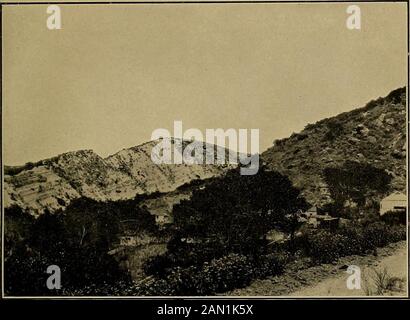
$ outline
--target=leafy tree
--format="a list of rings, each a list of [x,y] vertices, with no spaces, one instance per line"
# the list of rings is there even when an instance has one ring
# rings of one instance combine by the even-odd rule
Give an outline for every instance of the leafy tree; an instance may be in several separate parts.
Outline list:
[[[306,209],[307,205],[304,199],[300,197],[300,191],[292,186],[288,178],[275,171],[270,171],[261,166],[257,174],[248,176],[241,176],[239,170],[232,170],[223,177],[217,178],[210,182],[205,189],[195,191],[190,200],[183,201],[178,205],[174,207],[175,236],[168,246],[169,252],[176,254],[186,260],[197,252],[206,252],[211,251],[209,255],[205,254],[201,259],[197,259],[197,263],[232,252],[258,255],[257,248],[263,248],[263,239],[268,231],[280,225],[285,219],[286,215],[295,212],[301,208]]]
[[[338,208],[342,208],[347,200],[351,200],[360,206],[364,206],[367,197],[371,197],[377,194],[382,194],[388,191],[392,177],[385,170],[377,168],[369,164],[350,161],[346,161],[341,167],[329,167],[324,169],[323,174],[325,180],[327,184],[332,198]]]
[[[52,264],[46,257],[24,245],[22,245],[15,248],[10,256],[7,257],[4,262],[4,287],[6,294],[18,296],[19,295],[53,295],[46,287],[46,282],[48,275],[46,272],[47,266]]]
[[[108,253],[119,232],[121,221],[128,219],[135,220],[136,232],[156,232],[155,219],[145,210],[138,207],[136,200],[131,200],[115,202],[99,202],[85,198],[74,200],[64,211],[52,213],[46,211],[36,219],[17,208],[6,209],[6,240],[5,244],[7,255],[5,266],[6,273],[5,284],[8,294],[19,295],[27,295],[58,294],[58,292],[50,292],[45,286],[47,276],[46,272],[47,266],[54,264],[60,267],[62,275],[62,286],[69,291],[79,289],[92,285],[112,284],[122,280],[129,281],[129,275],[119,270],[118,262]]]
[[[4,223],[5,233],[4,237],[5,257],[6,260],[9,255],[11,255],[16,248],[21,245],[26,238],[29,237],[31,227],[34,222],[34,217],[27,213],[23,211],[19,206],[13,206],[9,208],[5,208]]]

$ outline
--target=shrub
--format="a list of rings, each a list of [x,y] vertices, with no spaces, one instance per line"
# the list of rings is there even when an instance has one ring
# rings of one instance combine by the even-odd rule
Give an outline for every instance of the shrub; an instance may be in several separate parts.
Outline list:
[[[167,293],[171,292],[176,295],[193,295],[197,293],[198,289],[197,278],[196,280],[195,276],[198,272],[198,267],[191,266],[186,268],[177,267],[173,269],[171,273],[164,279],[160,279],[160,283],[155,283],[155,288],[152,286],[150,286],[150,290],[157,290],[157,294],[163,295]]]
[[[145,274],[149,275],[153,275],[160,278],[165,276],[167,272],[167,268],[168,270],[172,265],[173,261],[168,254],[164,254],[160,255],[149,258],[145,263],[143,267]]]
[[[385,224],[381,222],[377,222],[369,224],[365,227],[363,231],[364,243],[368,248],[372,248],[384,246],[388,243],[388,240],[386,236],[388,233],[388,231]]]
[[[363,227],[359,226],[354,226],[351,225],[343,227],[339,232],[346,237],[346,241],[344,244],[344,255],[362,254],[365,250],[373,249],[373,247],[369,247],[365,239],[363,232]]]
[[[388,96],[387,95],[386,100],[390,100],[393,103],[399,103],[403,100],[405,100],[405,93],[406,95],[405,87],[401,87],[390,92]]]
[[[333,235],[330,231],[320,230],[315,233],[311,233],[308,237],[309,245],[309,254],[312,259],[316,262],[321,263],[329,263],[339,258],[343,254],[344,248],[347,242],[347,237],[337,233]]]
[[[4,262],[5,268],[4,273],[5,277],[4,281],[5,291],[8,295],[20,296],[35,295],[51,295],[55,294],[55,291],[50,291],[46,286],[46,281],[49,275],[46,272],[48,266],[52,264],[52,262],[39,255],[26,252],[25,248],[20,248],[16,251]]]
[[[236,288],[244,287],[250,283],[254,276],[253,266],[251,260],[245,256],[236,254],[230,254],[221,258],[212,260],[210,263],[205,263],[199,275],[198,288],[198,294],[210,294],[227,291]]]
[[[407,235],[406,232],[406,227],[402,225],[395,225],[393,226],[388,226],[386,227],[386,231],[387,231],[385,235],[386,238],[388,243],[396,242],[400,241],[405,240]]]
[[[368,224],[360,224],[352,226],[347,226],[339,229],[337,233],[333,233],[324,230],[320,230],[314,233],[312,232],[307,235],[307,240],[308,254],[315,262],[322,263],[329,263],[343,256],[357,254],[364,254],[366,251],[375,249],[377,247],[382,247],[390,243],[400,241],[406,239],[406,230],[404,226],[400,225],[394,225],[390,226],[382,222],[373,222]]]
[[[272,253],[262,256],[253,262],[255,266],[254,268],[255,272],[254,276],[257,278],[262,278],[275,275],[282,273],[284,268],[286,264],[290,258],[289,254],[282,252],[275,252],[277,253]]]
[[[405,282],[404,278],[395,277],[391,276],[386,267],[382,269],[377,269],[373,268],[372,273],[370,277],[366,277],[364,283],[364,290],[366,295],[370,296],[374,295],[381,296],[395,291],[399,292],[403,291]]]
[[[276,274],[282,271],[289,257],[284,252],[260,256],[257,260],[246,256],[232,253],[223,257],[204,263],[203,267],[191,266],[186,268],[176,267],[169,271],[166,276],[161,278],[153,277],[148,277],[144,280],[137,282],[119,281],[114,284],[96,284],[85,286],[80,289],[64,288],[60,294],[65,295],[84,295],[95,296],[102,295],[145,296],[161,296],[184,295],[213,295],[217,293],[224,292],[249,285],[252,280],[258,277],[264,277]]]
[[[405,210],[401,211],[390,211],[386,212],[382,217],[381,215],[381,220],[386,223],[390,225],[402,224],[404,225],[406,224],[406,220],[407,214]]]
[[[247,256],[233,253],[204,263],[202,267],[192,266],[185,268],[179,267],[175,267],[163,278],[156,278],[150,282],[140,286],[135,286],[130,290],[133,294],[144,295],[212,295],[219,292],[223,292],[246,286],[255,278],[259,276],[265,276],[275,274],[282,270],[286,259],[284,257],[271,254],[262,257],[257,261]]]

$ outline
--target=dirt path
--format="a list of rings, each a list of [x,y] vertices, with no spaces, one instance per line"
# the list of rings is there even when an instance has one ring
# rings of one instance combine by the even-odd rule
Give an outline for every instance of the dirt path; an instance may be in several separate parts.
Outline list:
[[[296,262],[289,267],[282,275],[254,281],[250,286],[232,291],[225,295],[257,296],[348,296],[357,296],[376,295],[375,274],[376,269],[379,273],[386,268],[388,274],[386,278],[395,279],[393,289],[383,293],[383,295],[407,296],[407,246],[405,240],[382,248],[377,249],[377,255],[355,256],[343,257],[333,264],[324,264],[317,266],[307,268],[303,268],[303,262]],[[350,290],[347,288],[346,281],[349,275],[346,271],[347,266],[354,265],[361,267],[362,277],[361,290]]]

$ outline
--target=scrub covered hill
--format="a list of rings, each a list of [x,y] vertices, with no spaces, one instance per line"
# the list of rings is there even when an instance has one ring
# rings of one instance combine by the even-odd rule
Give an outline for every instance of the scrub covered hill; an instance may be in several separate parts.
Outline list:
[[[404,86],[393,91],[385,97],[370,101],[364,107],[340,114],[334,117],[324,119],[314,124],[309,124],[299,133],[294,133],[288,138],[273,141],[274,145],[262,154],[262,161],[270,168],[288,176],[295,186],[302,189],[304,197],[312,204],[320,206],[331,201],[328,187],[324,178],[324,169],[329,168],[336,168],[342,166],[348,161],[372,166],[378,169],[382,169],[392,177],[389,192],[396,191],[404,192],[406,187],[406,90]],[[374,200],[379,200],[384,194],[378,194]]]

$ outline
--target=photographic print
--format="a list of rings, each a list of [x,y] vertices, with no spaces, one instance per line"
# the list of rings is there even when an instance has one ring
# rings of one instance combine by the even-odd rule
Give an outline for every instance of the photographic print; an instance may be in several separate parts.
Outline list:
[[[277,1],[253,2],[59,2],[1,2],[2,25],[2,154],[2,298],[157,298],[161,297],[220,298],[408,298],[407,187],[408,2]],[[249,306],[239,305],[232,309],[206,309],[207,314],[247,314]],[[191,314],[198,310],[168,309],[166,305],[157,314]]]

